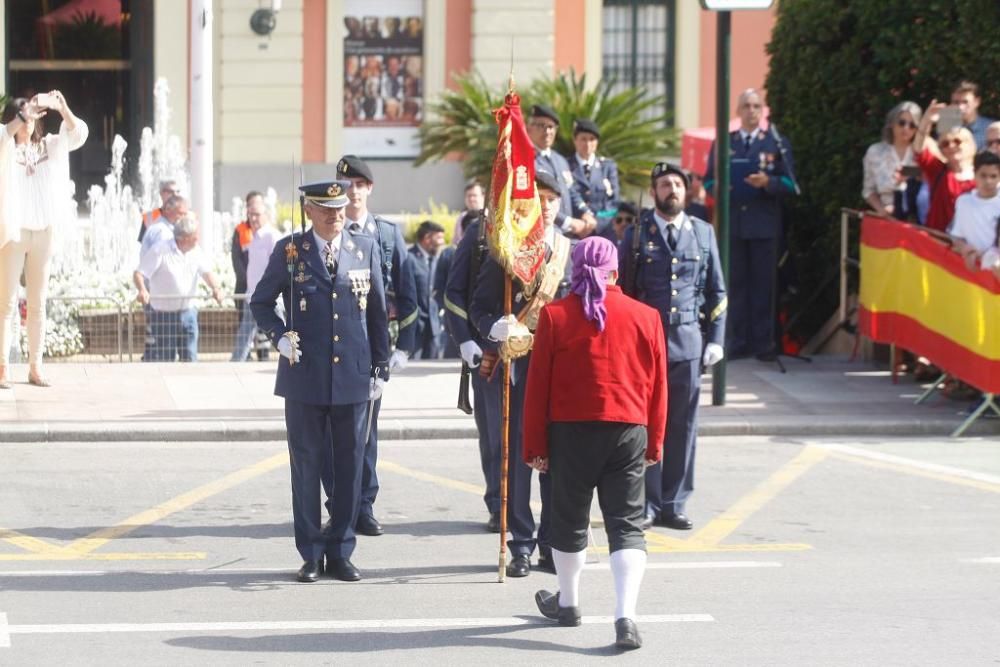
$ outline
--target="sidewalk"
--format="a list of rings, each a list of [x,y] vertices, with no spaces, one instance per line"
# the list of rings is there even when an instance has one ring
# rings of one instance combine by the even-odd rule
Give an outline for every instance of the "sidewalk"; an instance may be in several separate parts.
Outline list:
[[[14,365],[11,369],[12,389],[0,391],[0,442],[69,441],[135,441],[284,440],[283,401],[273,395],[274,363],[217,363],[185,364],[46,364],[45,371],[53,387],[39,388],[26,384],[27,367]],[[699,431],[702,435],[853,436],[947,435],[963,420],[959,413],[970,406],[935,395],[919,407],[912,402],[923,390],[908,377],[893,386],[888,373],[863,363],[832,357],[816,357],[811,364],[787,359],[787,374],[780,374],[776,364],[740,359],[727,367],[727,405],[711,407],[711,379],[704,376]],[[385,440],[475,438],[474,419],[457,411],[458,362],[412,362],[406,371],[393,376],[385,395],[378,429]],[[966,432],[971,435],[1000,435],[1000,422],[982,419]]]

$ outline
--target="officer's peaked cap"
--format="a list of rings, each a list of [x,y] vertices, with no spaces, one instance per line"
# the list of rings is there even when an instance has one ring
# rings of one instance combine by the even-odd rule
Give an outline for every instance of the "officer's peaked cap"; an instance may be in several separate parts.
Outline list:
[[[299,187],[306,201],[327,208],[341,208],[346,207],[349,201],[346,193],[351,184],[349,180],[336,180],[305,184]]]

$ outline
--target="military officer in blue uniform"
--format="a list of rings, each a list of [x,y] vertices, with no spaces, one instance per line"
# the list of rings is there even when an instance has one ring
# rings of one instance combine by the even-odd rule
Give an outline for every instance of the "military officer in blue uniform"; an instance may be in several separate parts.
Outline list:
[[[370,212],[366,204],[374,186],[374,177],[369,165],[357,156],[345,154],[337,164],[338,178],[349,181],[345,226],[351,232],[368,236],[376,241],[379,252],[380,266],[386,293],[387,316],[398,332],[394,350],[391,354],[389,364],[391,371],[403,370],[415,348],[417,305],[413,275],[407,268],[408,256],[404,239],[398,226]],[[365,455],[360,508],[356,528],[357,533],[368,536],[383,535],[384,529],[374,515],[373,505],[380,489],[376,469],[378,447],[377,424],[381,402],[380,398],[374,405],[373,420]],[[332,473],[325,473],[323,482],[327,495],[327,506],[332,517]]]
[[[477,429],[480,458],[486,488],[483,498],[488,513],[487,530],[498,534],[500,528],[500,468],[501,464],[500,419],[500,381],[488,381],[478,371],[483,355],[484,342],[477,328],[470,322],[469,305],[479,271],[488,256],[488,250],[481,210],[465,214],[475,216],[463,232],[463,236],[451,258],[450,267],[444,291],[445,318],[448,331],[458,347],[461,358],[471,371],[470,379],[473,392],[473,413]]]
[[[595,215],[597,222],[595,233],[608,238],[607,233],[611,230],[613,217],[618,207],[620,196],[620,190],[618,170],[614,160],[597,154],[600,137],[599,127],[591,119],[576,119],[573,126],[573,141],[575,148],[575,153],[567,159],[573,178],[573,187]]]
[[[538,569],[554,572],[547,532],[550,486],[548,473],[538,475],[542,506],[536,541],[534,519],[530,505],[532,470],[521,457],[523,402],[530,354],[517,359],[512,363],[509,420],[508,526],[511,536],[508,545],[512,558],[507,567],[507,576],[524,577],[531,573],[530,557],[537,545],[539,550]],[[538,312],[544,304],[568,294],[571,280],[570,240],[556,231],[555,224],[560,204],[560,182],[556,176],[544,171],[537,171],[535,180],[542,208],[542,216],[545,226],[546,260],[532,284],[527,286],[513,279],[512,313],[532,331],[537,323]],[[504,362],[496,360],[498,350],[508,333],[503,321],[505,274],[500,265],[490,257],[483,263],[473,292],[469,312],[469,320],[478,331],[485,351],[482,366],[487,368]],[[497,401],[495,422],[491,418],[489,426],[497,430],[496,442],[500,442],[500,405]],[[500,384],[502,380],[502,369],[496,368],[487,381]],[[499,402],[502,387],[498,387],[496,395]]]
[[[310,230],[279,241],[251,298],[251,310],[259,326],[280,352],[275,394],[285,399],[285,417],[290,458],[295,544],[304,562],[297,575],[300,582],[315,582],[324,570],[337,579],[356,582],[362,576],[350,559],[356,544],[354,528],[359,509],[366,429],[370,402],[380,397],[388,377],[389,341],[379,248],[371,238],[343,229],[350,182],[341,180],[301,186],[305,213],[312,223]],[[321,523],[321,469],[332,465],[333,489],[332,519],[326,531]],[[283,298],[286,321],[274,314],[277,297]]]
[[[597,221],[592,210],[573,186],[573,176],[568,161],[553,148],[559,128],[559,115],[549,107],[544,105],[533,105],[527,128],[527,133],[535,148],[535,172],[546,172],[556,177],[559,186],[560,206],[554,225],[566,235],[576,238],[582,238],[590,234],[596,229]]]
[[[692,523],[685,513],[685,505],[693,489],[701,365],[710,366],[722,359],[727,301],[722,269],[713,228],[706,222],[683,213],[688,179],[684,171],[668,163],[657,163],[651,172],[651,192],[656,208],[641,212],[637,225],[627,230],[621,246],[624,259],[623,291],[660,312],[668,348],[668,412],[663,461],[646,470],[646,528],[655,523],[676,529],[691,529]],[[706,333],[704,340],[700,323],[703,317]]]
[[[767,132],[761,128],[762,98],[756,90],[748,89],[739,96],[737,109],[742,128],[729,134],[730,155],[733,184],[730,193],[730,261],[729,265],[730,311],[728,319],[727,352],[731,358],[755,355],[762,360],[773,360],[775,352],[775,273],[777,264],[779,240],[782,232],[782,199],[795,193],[793,156],[791,146],[772,126]],[[715,184],[714,143],[706,170],[705,187],[711,189]]]

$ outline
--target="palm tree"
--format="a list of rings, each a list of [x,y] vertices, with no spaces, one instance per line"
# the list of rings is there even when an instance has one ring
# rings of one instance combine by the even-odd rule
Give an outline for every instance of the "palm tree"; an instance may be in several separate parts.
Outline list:
[[[677,149],[677,131],[669,126],[667,116],[653,112],[666,106],[663,97],[649,95],[643,88],[629,88],[614,93],[614,81],[602,80],[592,89],[588,89],[585,75],[578,76],[571,70],[553,77],[535,80],[522,92],[522,108],[527,112],[534,103],[543,103],[553,108],[561,118],[555,149],[565,154],[573,152],[572,123],[575,118],[591,118],[601,130],[600,154],[617,161],[622,186],[647,187],[651,165]],[[429,106],[430,118],[420,128],[422,149],[414,164],[419,165],[457,154],[462,156],[465,175],[488,184],[496,145],[497,130],[492,111],[501,107],[505,90],[502,86],[490,86],[478,72],[454,77],[459,89],[445,91]]]

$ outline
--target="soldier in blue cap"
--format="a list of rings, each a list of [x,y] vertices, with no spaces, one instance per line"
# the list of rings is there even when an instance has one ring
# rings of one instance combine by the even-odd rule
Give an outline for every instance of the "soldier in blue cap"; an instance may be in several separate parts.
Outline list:
[[[576,152],[567,159],[573,178],[572,186],[596,216],[597,226],[594,233],[613,240],[612,221],[620,200],[620,190],[618,170],[614,160],[597,154],[600,137],[600,132],[596,123],[590,119],[583,118],[573,121],[573,141]]]
[[[311,229],[279,241],[251,298],[251,310],[259,326],[280,352],[275,394],[285,399],[285,417],[290,458],[295,542],[304,563],[298,573],[298,581],[314,582],[325,570],[334,577],[349,582],[362,578],[350,559],[356,544],[355,527],[360,503],[363,460],[372,404],[380,397],[389,375],[389,339],[379,248],[371,238],[344,229],[349,181],[338,180],[301,186],[305,216],[312,221]],[[330,465],[333,478],[332,518],[326,531],[321,522],[321,470]],[[274,304],[279,295],[284,301],[286,321],[275,315]]]
[[[408,269],[408,255],[404,239],[398,226],[370,212],[367,203],[374,186],[373,174],[368,164],[356,155],[344,155],[337,165],[338,178],[348,180],[345,228],[357,234],[363,234],[375,240],[379,251],[380,266],[386,294],[387,317],[391,328],[398,332],[389,363],[392,372],[405,369],[408,359],[416,348],[416,323],[418,314],[414,276]],[[374,515],[373,505],[379,490],[377,471],[377,424],[381,403],[380,399],[375,402],[372,425],[366,447],[360,509],[355,529],[360,534],[368,536],[383,535],[384,529]],[[333,516],[331,486],[333,473],[325,473],[323,482],[328,496],[327,506]]]
[[[702,365],[710,366],[722,359],[727,301],[722,269],[713,228],[706,222],[684,213],[688,177],[682,169],[668,163],[657,163],[651,173],[651,193],[656,208],[642,212],[636,225],[627,230],[620,246],[623,258],[622,286],[625,293],[659,311],[667,340],[668,410],[663,460],[646,469],[646,502],[644,528],[657,524],[680,530],[691,529],[692,523],[685,513],[685,504],[693,489],[697,420]],[[701,321],[707,331],[703,338]]]
[[[573,176],[567,160],[553,148],[559,127],[559,115],[548,106],[539,104],[532,107],[527,132],[535,148],[535,172],[545,172],[555,177],[559,189],[560,207],[554,225],[566,235],[577,238],[584,238],[596,229],[597,221],[591,209],[573,186]]]

